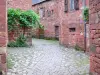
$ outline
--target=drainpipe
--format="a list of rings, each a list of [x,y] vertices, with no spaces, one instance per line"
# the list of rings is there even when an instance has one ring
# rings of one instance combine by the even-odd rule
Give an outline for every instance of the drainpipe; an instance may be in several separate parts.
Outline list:
[[[86,21],[84,21],[84,48],[85,48],[84,52],[86,52],[87,48],[87,30],[86,25]]]
[[[87,21],[83,19],[84,25],[84,50],[85,48],[84,52],[86,52],[87,48],[87,28],[86,27]],[[83,4],[82,12],[84,12],[84,8],[86,7],[86,0],[82,0]]]

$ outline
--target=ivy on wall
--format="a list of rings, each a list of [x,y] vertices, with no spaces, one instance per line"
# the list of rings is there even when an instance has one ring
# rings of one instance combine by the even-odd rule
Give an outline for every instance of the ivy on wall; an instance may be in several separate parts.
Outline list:
[[[39,14],[37,14],[32,10],[25,10],[17,9],[9,8],[8,11],[8,32],[17,31],[18,35],[17,37],[14,41],[10,41],[8,44],[8,47],[23,47],[27,46],[27,37],[25,35],[25,29],[28,28],[42,28],[43,27],[40,23],[40,17],[37,15]],[[22,29],[22,32],[20,32],[20,29]]]
[[[83,15],[84,21],[89,22],[89,8],[85,7],[87,8],[84,8]]]
[[[33,11],[31,10],[24,11],[26,10],[17,9],[9,8],[8,11],[8,31],[12,31],[18,28],[18,26],[23,27],[39,27],[40,25],[39,19],[41,18]]]

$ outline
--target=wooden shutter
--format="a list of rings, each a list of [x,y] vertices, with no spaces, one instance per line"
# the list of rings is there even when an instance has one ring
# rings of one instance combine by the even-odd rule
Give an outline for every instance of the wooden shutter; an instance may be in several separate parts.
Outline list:
[[[79,0],[74,0],[75,5],[74,3],[75,7],[75,10],[79,10]]]
[[[68,0],[65,0],[65,12],[68,12]]]

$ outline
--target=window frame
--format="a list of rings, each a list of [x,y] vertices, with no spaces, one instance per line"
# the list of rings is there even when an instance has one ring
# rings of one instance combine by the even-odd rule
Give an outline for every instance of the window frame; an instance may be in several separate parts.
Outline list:
[[[77,10],[79,10],[79,0],[70,0],[70,11]]]
[[[69,27],[69,32],[76,32],[76,28],[74,27],[70,28]]]
[[[45,16],[45,9],[46,8],[43,7],[39,8],[39,12],[40,18],[46,17]]]

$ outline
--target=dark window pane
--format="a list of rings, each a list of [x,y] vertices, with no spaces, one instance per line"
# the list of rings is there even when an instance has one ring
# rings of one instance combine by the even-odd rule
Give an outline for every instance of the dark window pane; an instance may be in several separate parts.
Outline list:
[[[75,10],[79,10],[79,0],[74,0]]]
[[[70,10],[74,10],[75,8],[75,4],[74,0],[70,0]]]
[[[76,28],[69,28],[70,33],[71,32],[75,32],[76,30]]]

